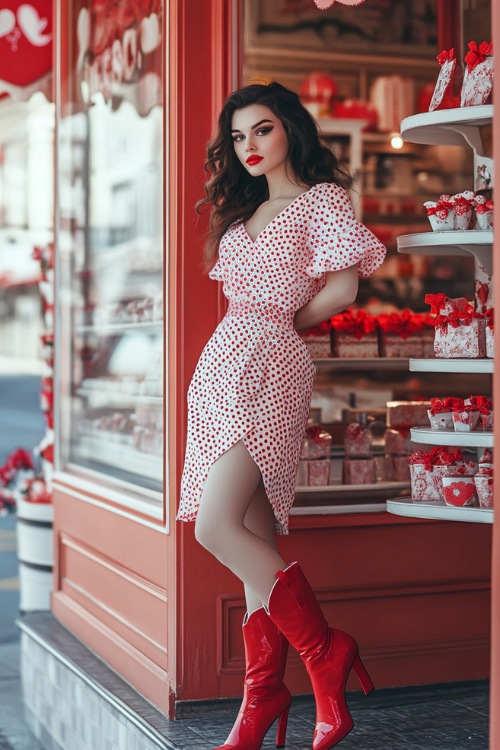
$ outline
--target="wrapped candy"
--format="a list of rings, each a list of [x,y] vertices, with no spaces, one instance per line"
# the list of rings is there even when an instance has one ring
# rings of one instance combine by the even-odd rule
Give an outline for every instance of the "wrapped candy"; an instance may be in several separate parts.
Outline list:
[[[397,426],[426,426],[428,423],[427,411],[430,407],[430,401],[389,401],[387,404],[387,425],[390,427]]]
[[[464,400],[459,398],[451,397],[447,397],[443,399],[439,398],[430,398],[431,407],[428,411],[428,415],[432,430],[433,429],[453,429],[453,419],[452,412],[457,409],[463,408],[464,404]]]
[[[431,201],[427,201],[423,204],[427,211],[427,214],[433,231],[450,231],[454,229],[454,213],[450,195],[442,195],[437,202]]]
[[[325,321],[318,325],[300,332],[300,335],[307,347],[312,358],[314,359],[327,358],[331,357],[331,346],[330,325],[328,321]]]
[[[465,191],[451,197],[450,201],[452,205],[454,214],[454,222],[453,229],[463,231],[468,229],[470,224],[472,214],[476,204],[476,195],[471,191]]]
[[[454,47],[449,50],[444,50],[436,57],[441,67],[429,107],[429,111],[434,111],[443,103],[443,99],[451,83],[456,66],[456,57]]]
[[[350,458],[355,457],[366,457],[371,456],[372,450],[372,433],[368,427],[357,422],[352,422],[347,427],[345,432],[344,443],[345,455]]]
[[[477,407],[473,405],[465,405],[460,409],[454,410],[452,414],[454,430],[457,432],[470,432],[474,430],[479,418],[479,411]]]
[[[422,336],[421,338],[422,323],[421,316],[417,315],[407,309],[399,312],[378,315],[378,324],[380,331],[380,353],[382,357],[395,357],[408,358],[412,357],[417,358],[423,356]]]
[[[463,463],[463,456],[459,450],[452,453],[440,447],[436,447],[429,451],[419,451],[412,454],[409,459],[412,495],[413,502],[437,502],[441,500],[442,492],[442,485],[441,478],[450,472],[450,467],[457,467]]]
[[[469,50],[465,57],[466,67],[461,92],[461,107],[485,104],[488,100],[491,94],[493,74],[493,47],[491,42],[483,42],[478,46],[476,42],[472,41],[468,43]]]
[[[476,216],[476,229],[482,231],[491,231],[493,228],[493,222],[494,200],[487,200],[483,195],[478,195],[476,198],[475,212]]]
[[[375,468],[374,459],[370,457],[371,458],[346,458],[344,461],[344,484],[371,484],[375,483]]]
[[[333,344],[332,349],[334,357],[351,358],[373,358],[378,357],[377,319],[360,309],[355,315],[352,310],[347,309],[344,313],[333,316],[330,320],[332,330]]]
[[[493,406],[490,398],[479,395],[480,396],[471,396],[466,400],[466,404],[470,404],[478,409],[479,413],[478,424],[478,429],[485,431],[493,431]]]

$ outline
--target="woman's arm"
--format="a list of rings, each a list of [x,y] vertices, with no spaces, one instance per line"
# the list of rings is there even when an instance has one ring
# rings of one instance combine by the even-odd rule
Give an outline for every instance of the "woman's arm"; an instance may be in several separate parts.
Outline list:
[[[358,289],[358,264],[345,269],[326,273],[326,282],[324,287],[303,307],[296,312],[294,319],[294,327],[299,331],[316,325],[326,320],[345,309],[354,302]]]

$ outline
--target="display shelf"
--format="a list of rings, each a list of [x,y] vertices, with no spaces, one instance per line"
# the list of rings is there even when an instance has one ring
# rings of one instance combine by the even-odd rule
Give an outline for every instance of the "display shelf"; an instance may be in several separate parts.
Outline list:
[[[321,486],[297,486],[295,490],[297,495],[317,495],[347,493],[359,495],[359,493],[366,492],[372,493],[377,491],[382,492],[395,492],[404,490],[410,487],[410,482],[382,482],[370,484],[351,484],[353,485],[340,484]]]
[[[133,407],[137,405],[153,405],[158,406],[163,403],[163,396],[152,396],[136,394],[132,394],[118,391],[102,390],[90,388],[79,388],[76,393],[83,398],[93,402],[93,406],[118,406]]]
[[[439,372],[458,373],[481,374],[488,374],[494,372],[494,359],[463,359],[429,358],[427,359],[409,359],[409,370],[415,372]]]
[[[352,359],[346,358],[315,358],[313,361],[316,366],[320,365],[322,369],[329,369],[333,371],[337,371],[344,370],[344,371],[365,369],[376,370],[404,370],[408,368],[409,359],[405,358],[381,358]]]
[[[415,427],[411,429],[411,438],[412,442],[434,445],[461,447],[471,447],[475,448],[486,447],[493,447],[493,433],[488,431],[456,432],[453,430],[442,430],[420,427]]]
[[[163,457],[137,451],[129,445],[100,437],[85,435],[80,438],[79,447],[79,457],[110,466],[132,473],[148,477],[159,482],[163,480]]]
[[[426,232],[398,236],[397,247],[399,253],[410,254],[461,256],[473,255],[479,264],[488,274],[492,274],[492,260],[493,232],[470,230],[462,231],[455,230],[446,232]]]
[[[481,523],[493,523],[494,517],[494,511],[491,509],[471,507],[459,507],[449,506],[442,502],[429,503],[417,501],[415,502],[410,498],[397,498],[392,500],[387,500],[387,510],[391,513],[402,516],[427,519]]]
[[[99,335],[110,335],[119,334],[130,331],[145,331],[149,329],[160,330],[163,326],[163,320],[158,321],[138,322],[108,323],[110,324],[93,324],[78,326],[75,330],[76,333],[86,333],[90,332]]]
[[[401,123],[400,131],[404,140],[415,143],[429,145],[463,145],[468,144],[478,154],[483,155],[483,146],[479,128],[492,122],[493,114],[493,105],[478,105],[480,106],[465,107],[421,113],[405,118]]]

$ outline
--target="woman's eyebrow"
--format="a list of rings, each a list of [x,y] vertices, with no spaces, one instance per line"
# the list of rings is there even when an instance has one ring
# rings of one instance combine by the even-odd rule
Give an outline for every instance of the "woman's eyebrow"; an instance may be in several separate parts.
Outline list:
[[[264,123],[269,123],[273,124],[273,121],[272,121],[268,119],[264,119],[251,126],[251,128],[252,130],[256,128]],[[240,130],[236,129],[232,129],[231,131],[232,133],[239,132],[237,133],[241,132]]]

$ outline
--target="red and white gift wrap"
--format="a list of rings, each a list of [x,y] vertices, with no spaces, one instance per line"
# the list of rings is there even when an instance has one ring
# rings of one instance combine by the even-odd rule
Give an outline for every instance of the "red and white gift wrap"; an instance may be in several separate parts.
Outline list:
[[[490,308],[484,313],[485,327],[485,337],[486,357],[490,358],[494,358],[495,349],[494,344],[494,308]]]
[[[451,202],[451,196],[443,194],[437,202],[431,201],[427,201],[423,204],[427,211],[427,214],[433,231],[450,231],[454,229],[455,217],[453,206]]]
[[[473,505],[476,497],[476,487],[474,477],[460,474],[453,474],[442,477],[442,494],[445,504],[456,507],[461,507]]]
[[[456,58],[454,48],[452,48],[448,51],[444,50],[436,57],[441,67],[429,107],[429,111],[434,111],[441,105],[444,96],[452,80],[456,65]]]
[[[375,466],[373,458],[344,458],[343,472],[344,484],[371,484],[375,483]]]
[[[474,312],[471,305],[462,311],[456,310],[447,315],[438,315],[436,319],[435,340],[434,344],[435,356],[439,358],[484,358],[486,354],[485,331],[485,323],[480,314]]]
[[[494,497],[493,488],[494,484],[493,471],[492,469],[487,473],[479,473],[474,476],[476,491],[480,507],[490,509],[494,507]]]
[[[369,428],[356,422],[352,422],[346,427],[344,441],[345,456],[349,458],[358,457],[371,457],[372,449],[372,434]]]
[[[318,459],[300,459],[296,482],[298,486],[327,486],[329,483],[330,467],[330,458],[320,458]]]
[[[386,455],[384,456],[378,456],[374,457],[375,476],[375,480],[377,483],[394,481],[394,473],[393,456]]]
[[[410,482],[410,468],[407,456],[392,456],[393,475],[394,481],[399,482]]]
[[[453,419],[453,424],[455,432],[470,432],[474,430],[479,419],[479,411],[476,406],[468,405],[464,405],[462,409],[453,411],[452,415]]]
[[[389,401],[387,404],[387,425],[390,427],[396,427],[404,425],[421,426],[428,426],[428,420],[427,411],[430,407],[430,401]]]
[[[386,453],[392,456],[406,456],[411,453],[410,436],[410,430],[407,426],[387,428],[384,435],[385,447]]]
[[[432,429],[453,429],[453,418],[452,414],[453,410],[463,408],[464,404],[464,400],[459,398],[451,397],[447,397],[443,399],[439,398],[430,398],[431,407],[428,411],[428,416],[430,423]]]
[[[462,85],[460,106],[464,107],[485,104],[488,100],[490,96],[492,88],[493,72],[493,47],[491,42],[483,42],[478,46],[476,42],[472,41],[468,43],[469,51],[465,56],[466,68]]]
[[[316,425],[307,425],[301,448],[300,458],[305,459],[329,458],[330,454],[332,438],[330,434],[322,426]]]
[[[471,219],[476,203],[476,195],[471,191],[465,191],[451,197],[450,201],[453,207],[454,217],[454,224],[453,228],[456,230],[463,231],[470,228]]]
[[[347,358],[375,358],[379,356],[378,346],[377,319],[362,310],[355,313],[348,309],[343,313],[333,316],[330,320],[332,332],[332,352],[334,357]]]
[[[441,447],[436,447],[429,451],[419,451],[411,455],[408,459],[410,470],[412,498],[414,502],[439,502],[442,497],[442,477],[450,472],[450,467],[458,468],[463,462],[463,456],[459,450],[451,453]]]
[[[313,359],[328,358],[332,357],[331,348],[330,324],[326,321],[318,325],[300,332],[300,335],[307,347],[311,356]]]
[[[470,396],[465,403],[477,408],[479,412],[479,416],[476,429],[484,431],[493,431],[493,405],[491,399],[481,395],[476,396]]]
[[[493,228],[493,222],[494,200],[488,200],[482,195],[477,195],[476,198],[475,212],[476,216],[476,224],[475,229],[482,231],[491,231]]]
[[[380,356],[384,357],[417,358],[423,356],[423,350],[421,333],[422,327],[421,315],[412,313],[409,309],[404,311],[378,315],[378,323],[380,334]]]

